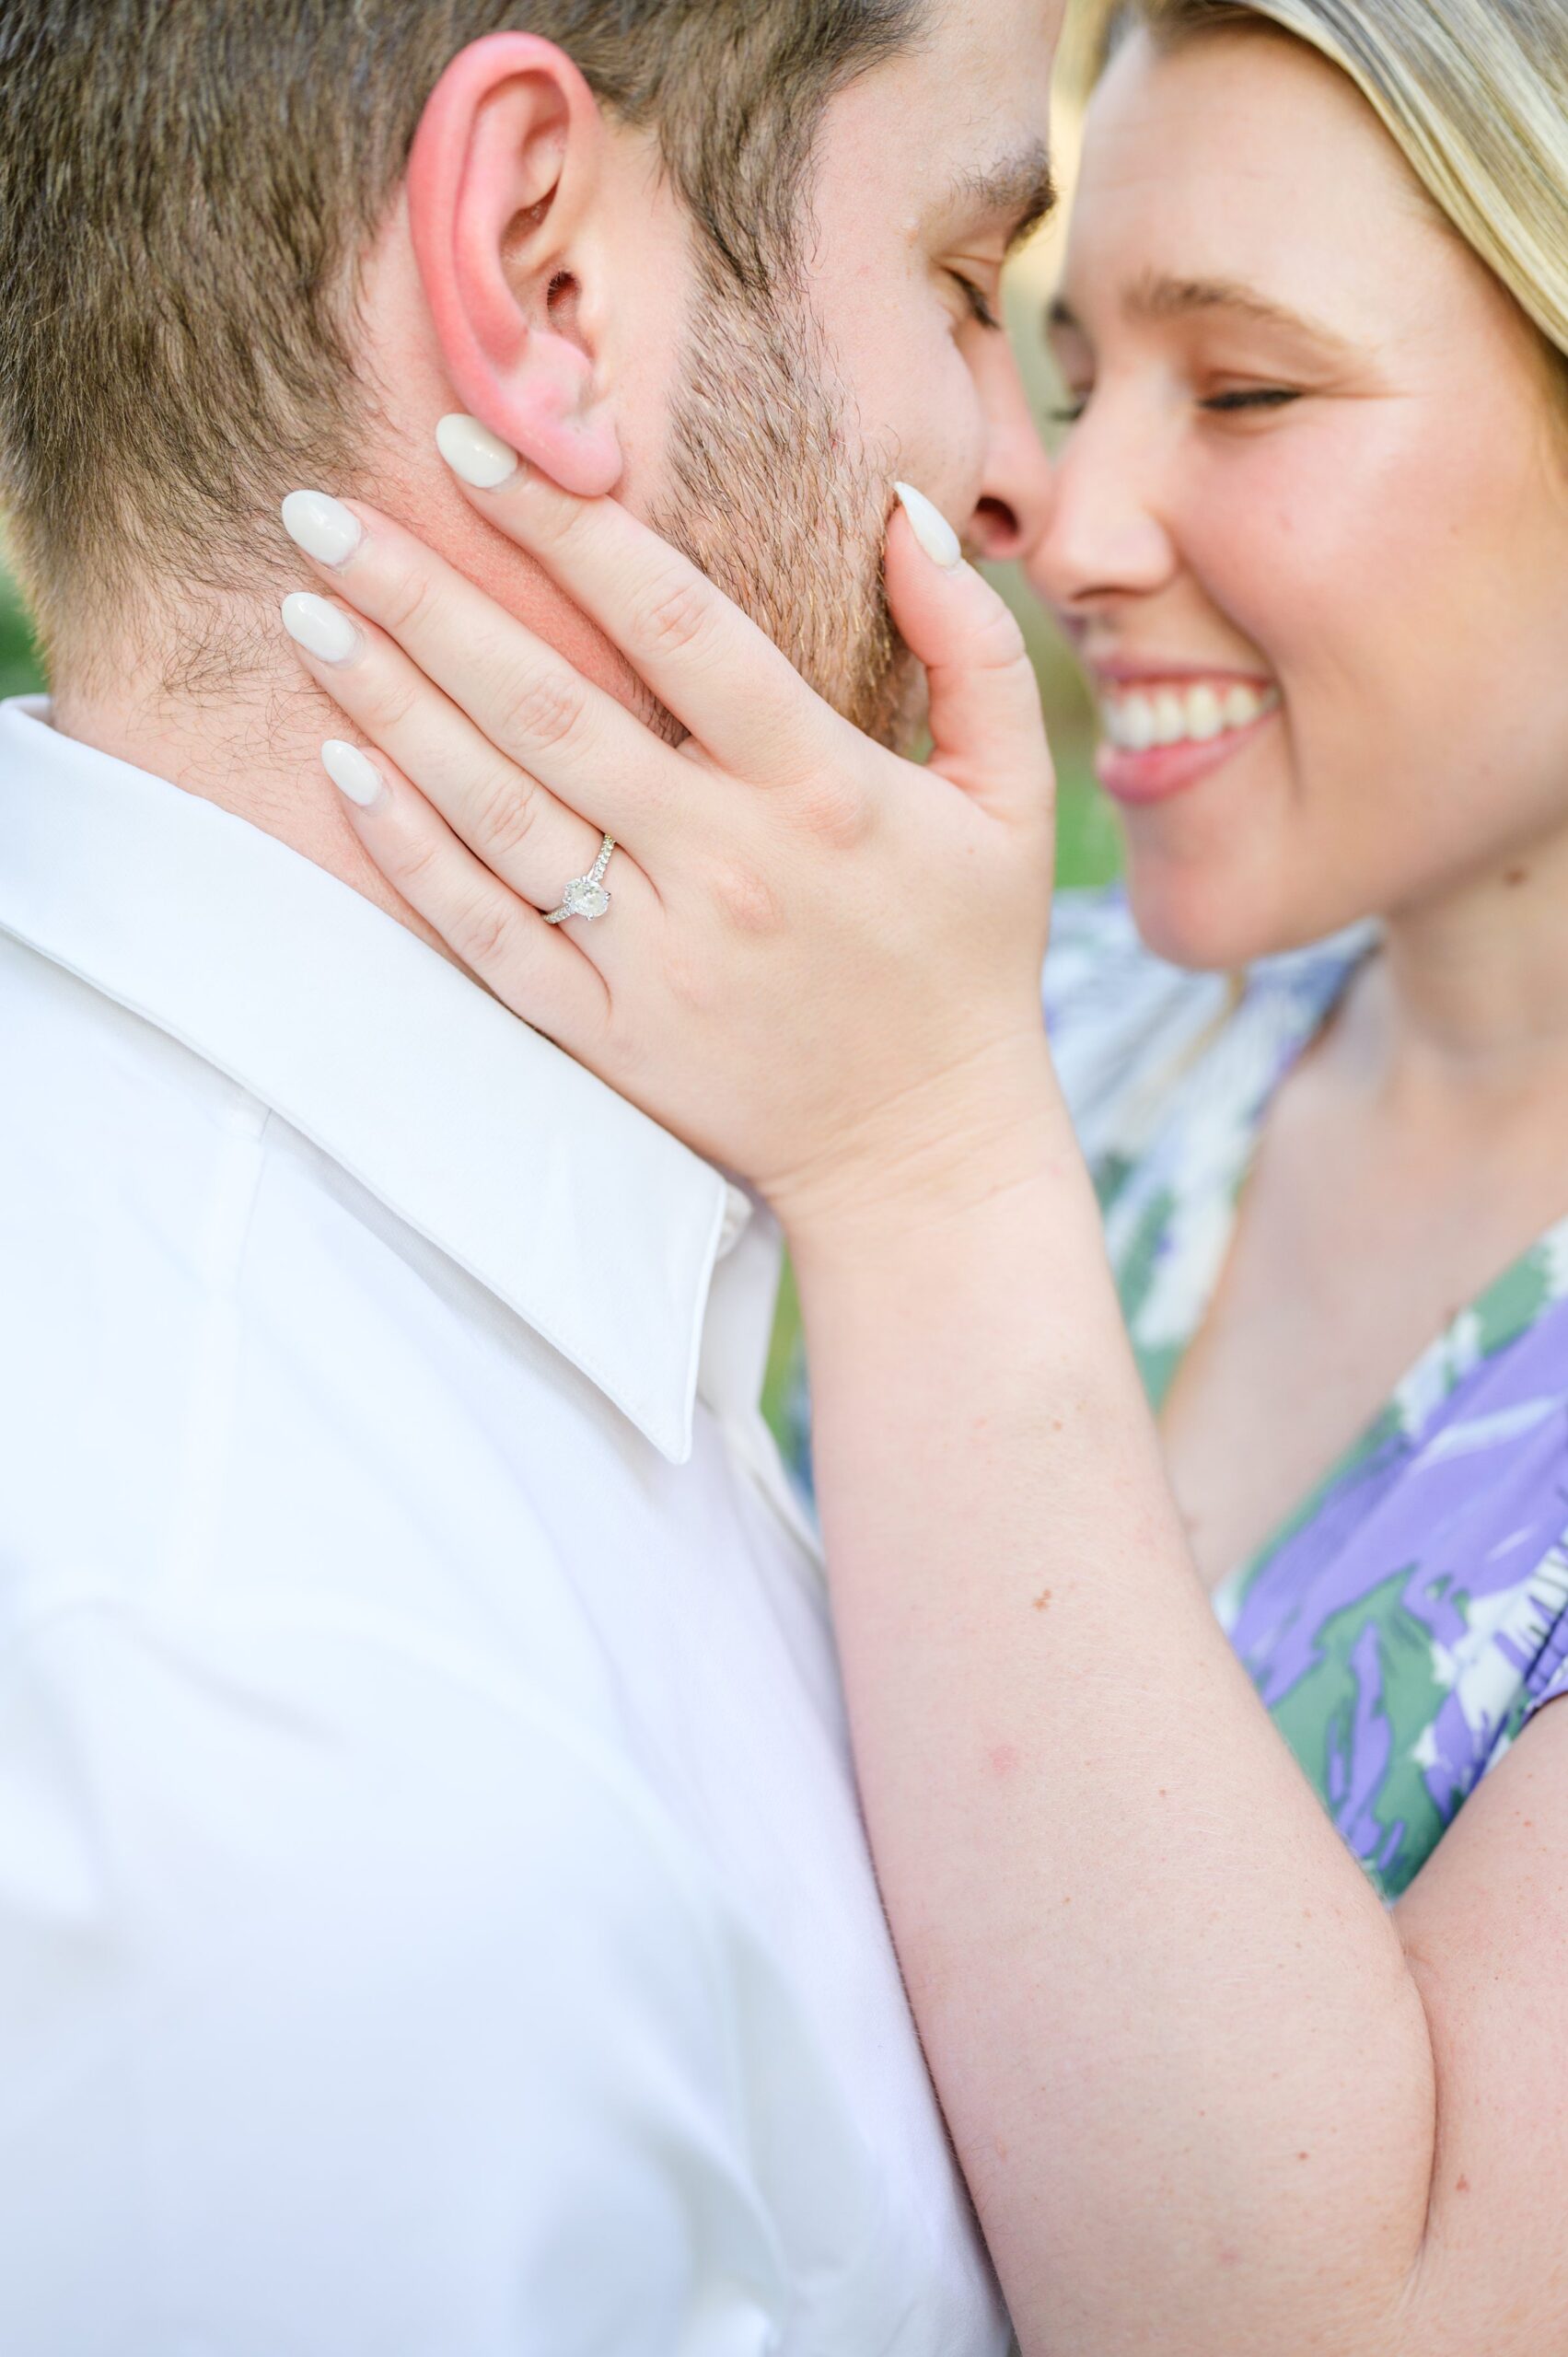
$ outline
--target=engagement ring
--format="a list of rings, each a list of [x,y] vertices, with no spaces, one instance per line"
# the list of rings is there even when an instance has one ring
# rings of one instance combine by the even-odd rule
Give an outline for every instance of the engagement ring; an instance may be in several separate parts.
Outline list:
[[[590,871],[571,880],[564,888],[560,905],[544,916],[547,923],[557,924],[571,917],[579,916],[590,922],[603,915],[609,909],[611,896],[603,888],[602,879],[615,846],[612,837],[605,834],[600,851]]]

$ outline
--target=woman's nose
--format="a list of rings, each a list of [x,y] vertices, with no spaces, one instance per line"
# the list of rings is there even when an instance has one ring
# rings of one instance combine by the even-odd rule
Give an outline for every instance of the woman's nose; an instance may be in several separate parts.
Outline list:
[[[1040,530],[1024,555],[1029,583],[1044,601],[1066,614],[1113,598],[1150,593],[1167,585],[1178,563],[1170,530],[1161,517],[1137,454],[1123,439],[1096,430],[1092,419],[1074,426],[1052,468]]]

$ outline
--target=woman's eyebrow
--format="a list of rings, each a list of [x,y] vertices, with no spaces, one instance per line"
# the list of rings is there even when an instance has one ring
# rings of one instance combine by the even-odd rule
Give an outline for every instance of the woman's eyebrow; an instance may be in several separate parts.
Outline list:
[[[1302,334],[1330,349],[1347,352],[1352,348],[1347,339],[1320,320],[1279,304],[1244,282],[1224,279],[1178,278],[1150,272],[1134,282],[1122,297],[1121,308],[1128,318],[1145,320],[1179,319],[1217,311]],[[1057,296],[1047,308],[1047,325],[1082,334],[1086,332],[1066,300]]]

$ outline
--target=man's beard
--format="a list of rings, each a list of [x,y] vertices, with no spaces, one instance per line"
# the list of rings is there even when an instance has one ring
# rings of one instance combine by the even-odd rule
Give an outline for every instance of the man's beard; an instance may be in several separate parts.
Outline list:
[[[775,641],[811,686],[855,726],[883,744],[906,750],[919,733],[924,704],[924,677],[892,623],[881,573],[893,459],[876,465],[842,398],[830,389],[819,332],[804,301],[781,298],[769,308],[710,288],[688,339],[668,444],[671,485],[650,519]]]

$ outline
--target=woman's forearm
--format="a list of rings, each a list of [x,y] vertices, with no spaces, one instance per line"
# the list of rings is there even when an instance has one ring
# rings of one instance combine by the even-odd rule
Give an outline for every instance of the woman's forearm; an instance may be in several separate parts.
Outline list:
[[[859,1767],[883,1887],[925,2043],[1028,2357],[1111,2357],[1149,2349],[1240,2357],[1321,2349],[1340,2357],[1388,2357],[1427,2215],[1436,2108],[1431,2038],[1395,1928],[1268,1717],[1225,1640],[1193,1569],[1121,1322],[1092,1195],[1041,1051],[1016,1076],[1017,1119],[951,1170],[918,1174],[879,1217],[834,1216],[793,1237],[813,1373],[819,1487]]]

